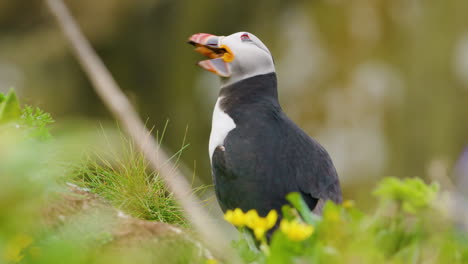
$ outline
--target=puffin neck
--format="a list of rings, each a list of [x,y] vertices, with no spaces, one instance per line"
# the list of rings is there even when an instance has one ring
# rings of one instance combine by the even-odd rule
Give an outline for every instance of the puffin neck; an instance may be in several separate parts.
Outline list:
[[[258,75],[245,79],[229,85],[223,87],[220,92],[219,97],[224,99],[223,100],[222,104],[229,104],[234,100],[237,105],[242,105],[260,103],[268,103],[273,105],[279,107],[277,87],[277,82],[276,73],[272,72],[266,74]]]

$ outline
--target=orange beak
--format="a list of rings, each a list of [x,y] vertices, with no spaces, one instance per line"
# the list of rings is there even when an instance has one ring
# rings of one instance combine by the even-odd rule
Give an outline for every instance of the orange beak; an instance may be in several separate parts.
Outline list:
[[[193,35],[189,38],[188,43],[195,46],[195,51],[209,58],[208,60],[204,60],[196,63],[201,67],[222,77],[228,77],[231,75],[231,71],[229,63],[234,60],[234,55],[230,49],[225,45],[220,44],[222,37],[217,36],[205,33],[199,33]]]

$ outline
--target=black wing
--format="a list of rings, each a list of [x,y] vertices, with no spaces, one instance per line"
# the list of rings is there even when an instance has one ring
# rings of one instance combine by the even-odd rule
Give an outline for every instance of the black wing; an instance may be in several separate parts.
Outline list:
[[[285,122],[289,123],[290,131],[289,130],[290,138],[289,143],[285,148],[290,155],[296,157],[294,160],[295,176],[300,191],[306,201],[311,197],[323,201],[319,204],[320,208],[325,200],[331,200],[337,203],[342,203],[342,196],[340,184],[336,170],[328,153],[319,143],[310,137],[285,116]]]
[[[218,199],[223,210],[239,207],[244,210],[255,208],[261,214],[265,214],[271,209],[280,210],[281,206],[286,203],[285,196],[291,192],[300,192],[311,209],[315,208],[319,199],[325,200],[330,199],[336,202],[341,202],[341,192],[337,175],[328,153],[317,143],[285,116],[281,109],[273,110],[266,108],[229,114],[235,119],[236,128],[229,133],[224,142],[224,148],[217,148],[212,156],[213,173]]]

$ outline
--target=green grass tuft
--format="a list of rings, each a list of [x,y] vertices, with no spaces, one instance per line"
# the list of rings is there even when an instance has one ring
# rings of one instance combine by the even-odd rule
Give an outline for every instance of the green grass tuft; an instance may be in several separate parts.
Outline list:
[[[119,154],[111,151],[102,155],[97,154],[89,155],[77,171],[77,184],[83,187],[88,188],[93,192],[104,198],[121,210],[135,217],[148,220],[152,220],[182,226],[187,226],[187,222],[183,215],[182,209],[176,202],[172,194],[167,191],[163,181],[158,174],[150,169],[142,154],[136,151],[132,142],[121,136],[122,148]],[[183,148],[178,153],[179,156]]]

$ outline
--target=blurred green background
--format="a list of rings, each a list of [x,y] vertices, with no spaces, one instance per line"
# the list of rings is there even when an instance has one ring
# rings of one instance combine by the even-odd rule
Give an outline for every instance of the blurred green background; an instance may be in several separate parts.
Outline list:
[[[82,0],[66,1],[95,48],[148,125],[162,130],[166,119],[170,121],[164,141],[165,147],[174,152],[180,148],[185,134],[190,145],[182,156],[183,163],[207,184],[211,183],[208,153],[208,146],[212,109],[216,100],[219,82],[217,77],[193,65],[201,57],[185,42],[191,34],[202,32],[225,35],[240,31],[248,31],[258,36],[270,49],[275,58],[281,103],[286,113],[310,135],[319,140],[330,152],[345,188],[345,197],[358,197],[361,186],[372,186],[381,176],[426,177],[435,163],[449,171],[468,140],[468,0],[358,0],[352,1],[338,0],[290,1],[268,0],[253,1],[235,0],[159,0]],[[113,122],[109,114],[94,92],[89,82],[72,55],[61,33],[42,2],[37,0],[20,1],[2,0],[0,4],[0,91],[4,92],[13,86],[24,103],[41,106],[58,120],[92,120],[102,122]]]

